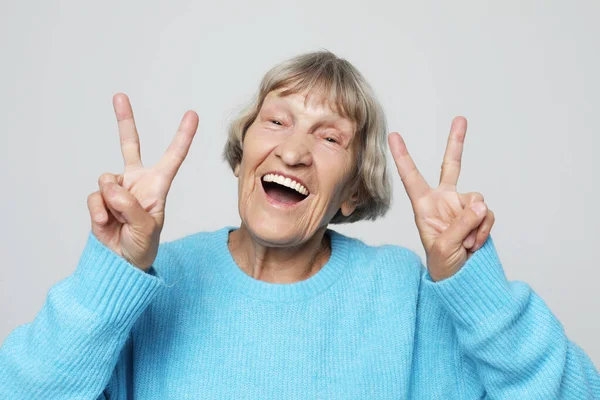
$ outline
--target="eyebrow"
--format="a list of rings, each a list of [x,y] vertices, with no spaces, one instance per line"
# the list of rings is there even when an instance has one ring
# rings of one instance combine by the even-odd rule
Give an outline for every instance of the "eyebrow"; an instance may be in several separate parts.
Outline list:
[[[339,132],[348,142],[351,137],[352,139],[352,132],[355,128],[356,123],[352,121],[347,118],[340,115],[334,111],[329,106],[329,108],[334,116],[335,120],[330,119],[328,118],[324,121],[319,122],[317,126],[322,126],[324,125],[329,128],[332,128]],[[281,106],[291,113],[292,109],[288,101],[284,99],[289,96],[282,96],[281,93],[276,93],[276,96],[272,97],[271,99],[274,104],[269,104],[266,108],[273,107],[277,107]],[[340,125],[341,120],[348,121],[350,122],[350,130],[343,129]]]

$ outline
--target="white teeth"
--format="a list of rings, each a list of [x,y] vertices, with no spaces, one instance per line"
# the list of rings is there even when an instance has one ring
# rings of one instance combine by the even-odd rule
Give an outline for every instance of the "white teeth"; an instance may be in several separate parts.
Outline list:
[[[287,178],[277,174],[268,174],[263,177],[263,181],[268,182],[274,182],[287,187],[291,188],[304,195],[308,195],[308,191],[306,187],[299,183],[289,178]]]

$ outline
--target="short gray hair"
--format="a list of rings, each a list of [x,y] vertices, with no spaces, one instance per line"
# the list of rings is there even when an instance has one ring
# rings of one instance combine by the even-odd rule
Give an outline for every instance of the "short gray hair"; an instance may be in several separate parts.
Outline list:
[[[245,134],[259,113],[266,95],[274,90],[283,89],[281,96],[315,90],[324,95],[332,109],[343,117],[356,123],[356,136],[359,140],[356,169],[350,181],[349,193],[356,193],[356,208],[350,216],[346,217],[340,211],[332,218],[331,223],[347,223],[362,220],[374,220],[386,213],[390,207],[392,191],[388,173],[386,151],[387,124],[383,110],[376,98],[372,89],[357,69],[349,62],[325,50],[300,55],[278,64],[265,74],[255,99],[229,124],[228,139],[224,147],[223,156],[233,170],[242,162],[242,145]]]

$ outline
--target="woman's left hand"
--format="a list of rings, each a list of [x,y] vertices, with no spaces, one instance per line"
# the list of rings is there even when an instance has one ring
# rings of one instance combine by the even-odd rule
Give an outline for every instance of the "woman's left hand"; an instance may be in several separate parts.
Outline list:
[[[412,159],[400,134],[394,133],[389,135],[388,142],[400,176],[412,205],[419,234],[427,256],[427,266],[432,281],[439,281],[454,275],[464,264],[470,256],[484,244],[488,237],[495,220],[493,212],[488,209],[480,192],[461,194],[456,191],[457,182],[460,174],[464,139],[465,139],[467,122],[464,117],[455,117],[452,123],[447,146],[443,160],[439,186],[435,188],[430,187],[418,170]]]

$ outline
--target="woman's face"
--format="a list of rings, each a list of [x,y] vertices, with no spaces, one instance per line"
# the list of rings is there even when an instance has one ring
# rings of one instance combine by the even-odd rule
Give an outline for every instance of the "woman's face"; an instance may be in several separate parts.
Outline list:
[[[331,110],[321,99],[311,96],[305,105],[305,94],[294,94],[282,97],[279,90],[267,94],[257,118],[246,132],[243,144],[243,159],[234,172],[238,178],[238,205],[242,222],[254,237],[266,245],[280,247],[297,246],[307,241],[321,228],[325,227],[340,208],[345,215],[350,215],[354,210],[351,193],[347,193],[348,181],[355,167],[355,124]]]

